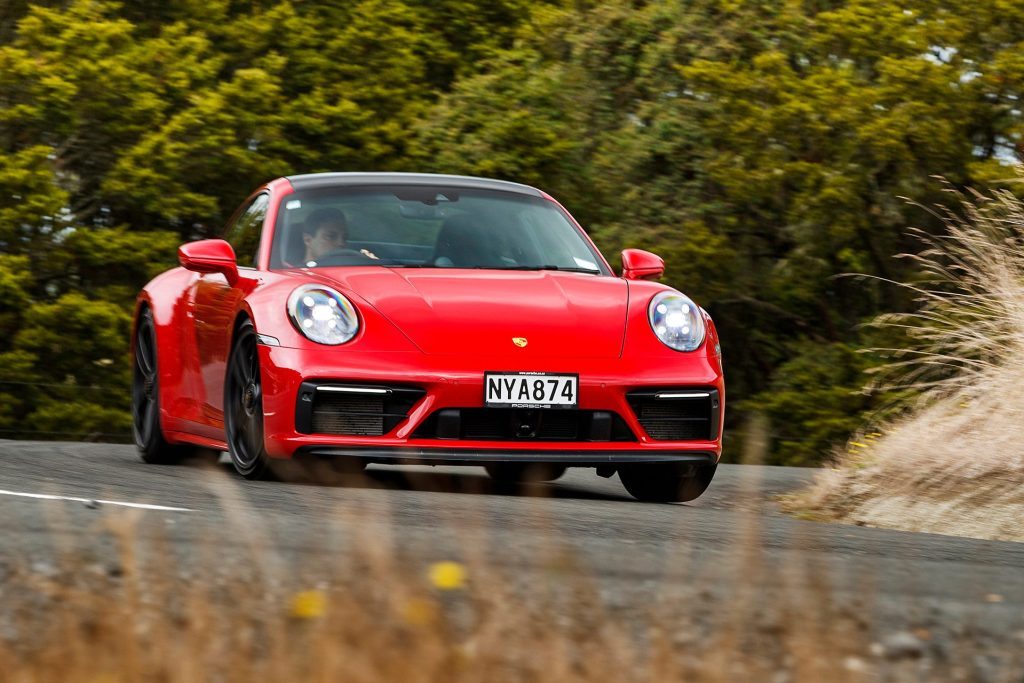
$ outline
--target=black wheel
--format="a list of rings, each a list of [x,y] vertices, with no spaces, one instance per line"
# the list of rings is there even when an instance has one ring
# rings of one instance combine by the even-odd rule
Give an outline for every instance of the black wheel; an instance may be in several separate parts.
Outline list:
[[[685,502],[693,500],[702,495],[713,479],[717,465],[696,465],[681,463],[658,463],[626,466],[619,469],[620,479],[629,493],[639,500],[647,502]]]
[[[224,409],[226,438],[232,463],[239,474],[248,479],[263,479],[272,477],[271,461],[265,450],[263,423],[262,392],[260,376],[256,334],[251,321],[245,320],[237,330],[229,358],[225,386]]]
[[[131,409],[133,421],[133,437],[143,461],[153,464],[174,464],[194,453],[194,448],[170,444],[165,439],[160,425],[159,412],[159,392],[157,364],[157,350],[152,312],[144,308],[140,315],[135,336]]]
[[[506,484],[555,481],[567,471],[565,466],[552,463],[533,463],[499,462],[497,463],[486,463],[484,467],[490,477],[498,482]]]

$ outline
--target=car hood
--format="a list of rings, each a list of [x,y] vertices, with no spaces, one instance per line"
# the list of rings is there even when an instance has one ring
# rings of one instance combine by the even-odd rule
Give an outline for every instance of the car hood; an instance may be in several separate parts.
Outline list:
[[[425,353],[444,355],[464,354],[551,357],[619,358],[622,349],[628,300],[628,284],[619,278],[550,271],[513,271],[409,269],[371,268],[323,268],[314,270],[319,279],[366,301],[394,324]],[[512,338],[526,339],[526,345],[520,348]]]

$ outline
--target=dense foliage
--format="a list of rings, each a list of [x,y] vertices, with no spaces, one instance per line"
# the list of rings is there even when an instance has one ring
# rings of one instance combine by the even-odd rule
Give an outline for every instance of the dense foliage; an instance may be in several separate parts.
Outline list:
[[[902,197],[926,204],[944,200],[937,174],[957,185],[993,185],[1012,175],[1022,128],[1019,98],[1024,82],[1024,4],[1002,0],[964,7],[948,0],[712,0],[603,3],[509,0],[356,0],[346,3],[197,0],[74,1],[0,4],[0,435],[127,433],[128,332],[133,294],[150,276],[173,264],[177,242],[214,234],[241,198],[261,182],[278,175],[325,170],[415,170],[477,174],[537,184],[552,192],[585,224],[608,255],[627,245],[652,249],[667,258],[667,282],[692,294],[717,319],[725,347],[733,421],[754,408],[769,415],[778,463],[814,463],[858,424],[872,400],[858,391],[872,358],[856,351],[870,344],[859,325],[879,312],[907,306],[896,289],[836,275],[853,271],[902,280],[909,266],[892,256],[909,248],[906,226],[940,227]]]

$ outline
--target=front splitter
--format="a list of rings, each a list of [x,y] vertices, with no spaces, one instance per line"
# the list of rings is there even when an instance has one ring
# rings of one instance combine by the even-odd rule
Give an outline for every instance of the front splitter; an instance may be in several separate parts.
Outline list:
[[[666,463],[671,462],[701,464],[715,464],[717,460],[714,452],[688,451],[674,451],[651,453],[638,452],[634,450],[609,451],[567,450],[524,450],[500,449],[477,451],[441,447],[437,448],[403,447],[303,446],[295,452],[295,456],[340,457],[357,457],[369,462],[400,464],[448,464],[477,465],[496,462],[557,463],[573,466],[601,466],[612,464]]]

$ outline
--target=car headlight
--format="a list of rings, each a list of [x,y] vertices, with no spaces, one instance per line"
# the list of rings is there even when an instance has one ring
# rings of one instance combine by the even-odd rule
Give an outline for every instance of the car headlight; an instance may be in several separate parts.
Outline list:
[[[648,316],[651,327],[657,337],[669,347],[679,351],[692,351],[697,349],[704,340],[705,327],[701,311],[695,303],[680,293],[672,291],[658,293],[651,301],[648,310]]]
[[[355,308],[347,298],[338,292],[328,287],[310,284],[298,287],[290,295],[287,306],[292,322],[301,333],[312,341],[323,344],[336,345],[342,344],[352,339],[359,329],[359,323]]]

